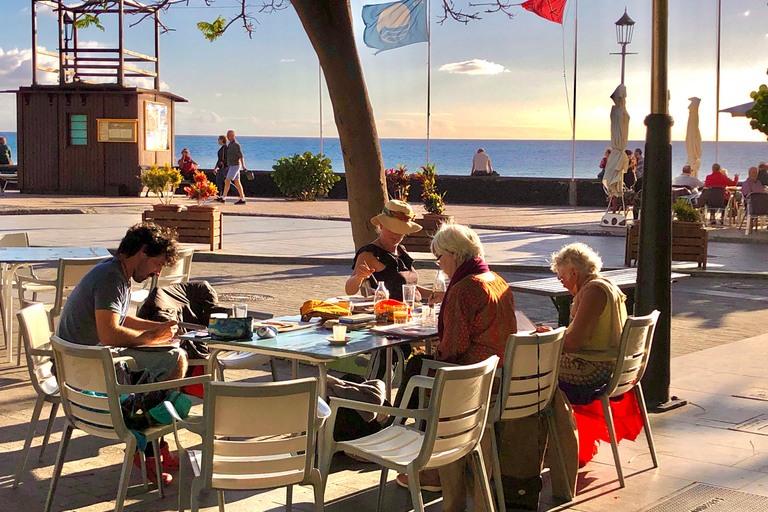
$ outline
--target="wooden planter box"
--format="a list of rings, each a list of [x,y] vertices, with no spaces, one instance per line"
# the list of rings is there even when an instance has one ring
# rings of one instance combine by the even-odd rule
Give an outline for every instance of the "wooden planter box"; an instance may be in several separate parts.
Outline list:
[[[424,214],[422,218],[414,220],[415,222],[422,226],[422,230],[414,234],[406,236],[402,243],[408,252],[430,252],[430,247],[432,238],[442,224],[453,220],[453,216],[448,215],[428,214]]]
[[[212,251],[223,248],[223,216],[221,212],[215,209],[198,210],[194,211],[188,209],[180,211],[166,211],[148,210],[143,212],[142,217],[143,221],[155,223],[160,226],[176,229],[178,236],[178,241],[184,243],[192,243],[209,244]]]
[[[696,262],[699,268],[706,269],[707,257],[708,233],[701,222],[690,222],[672,221],[672,238],[671,261],[687,261]],[[639,220],[627,229],[625,252],[625,266],[632,266],[632,262],[637,262],[638,254]]]

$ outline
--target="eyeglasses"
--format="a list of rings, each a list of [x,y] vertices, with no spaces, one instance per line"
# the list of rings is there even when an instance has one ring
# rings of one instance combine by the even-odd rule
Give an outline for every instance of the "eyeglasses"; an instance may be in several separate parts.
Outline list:
[[[442,253],[441,255],[437,255],[436,258],[435,263],[438,267],[440,266],[439,262],[441,257],[442,257]]]

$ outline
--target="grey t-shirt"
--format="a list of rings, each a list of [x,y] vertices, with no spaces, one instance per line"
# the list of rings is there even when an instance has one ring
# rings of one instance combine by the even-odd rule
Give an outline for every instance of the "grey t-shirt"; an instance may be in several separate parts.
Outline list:
[[[57,334],[63,339],[73,343],[92,346],[100,343],[97,333],[95,315],[95,310],[108,310],[120,314],[120,324],[122,325],[128,313],[130,305],[130,284],[123,272],[119,258],[113,257],[98,264],[86,274],[72,292],[64,305],[60,319]]]
[[[240,144],[235,140],[234,140],[229,143],[227,150],[227,165],[232,166],[239,165],[239,162],[243,155]]]

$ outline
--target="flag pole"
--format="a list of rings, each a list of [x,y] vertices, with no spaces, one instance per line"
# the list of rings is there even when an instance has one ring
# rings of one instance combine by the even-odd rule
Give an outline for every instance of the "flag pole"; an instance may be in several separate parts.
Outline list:
[[[570,206],[577,206],[577,191],[575,179],[575,151],[576,129],[576,112],[577,90],[577,66],[578,44],[578,0],[575,0],[575,18],[574,41],[574,65],[573,88],[573,110],[572,133],[572,173],[569,191],[569,202]]]
[[[322,68],[319,64],[318,85],[319,83],[319,120],[320,150],[320,154],[323,154],[323,121],[322,98]]]
[[[719,130],[719,117],[720,85],[720,65],[721,57],[720,59],[721,47],[721,0],[718,0],[717,27],[716,35],[717,43],[716,68],[716,111],[715,138],[716,136],[715,145],[715,162],[718,162]]]
[[[427,107],[426,140],[426,165],[429,165],[430,161],[430,126],[431,104],[431,32],[430,28],[431,18],[430,14],[431,8],[431,0],[427,0],[427,10],[426,8],[427,18],[426,22],[427,28],[428,57],[427,64]]]

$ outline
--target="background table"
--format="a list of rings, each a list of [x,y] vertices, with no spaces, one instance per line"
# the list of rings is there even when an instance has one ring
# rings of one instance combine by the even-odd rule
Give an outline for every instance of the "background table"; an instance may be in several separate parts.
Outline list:
[[[573,298],[571,294],[556,277],[549,277],[511,283],[509,287],[512,291],[550,297],[558,312],[558,325],[563,326],[569,325],[570,309]],[[631,316],[634,306],[634,290],[637,278],[637,267],[603,272],[602,276],[611,279],[627,296],[626,306],[628,312]],[[673,280],[684,278],[689,275],[674,272],[669,276]]]
[[[4,339],[8,349],[8,362],[12,362],[12,338],[13,330],[12,326],[13,304],[12,290],[15,270],[24,265],[56,262],[60,259],[88,258],[110,256],[110,252],[105,248],[79,247],[9,247],[0,249],[0,291],[2,298],[2,313],[4,321]]]

